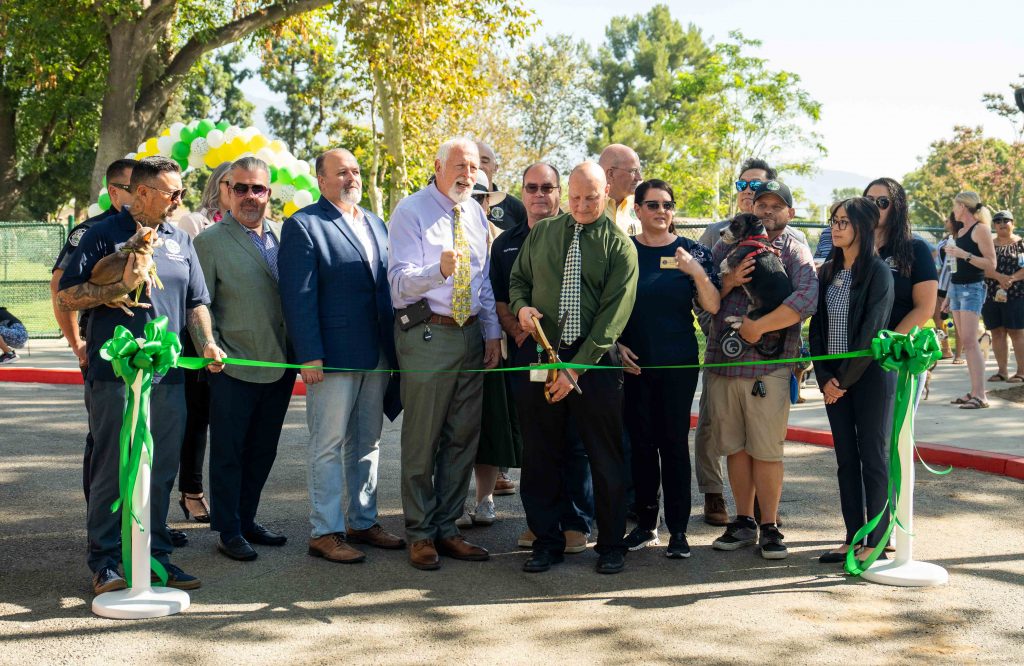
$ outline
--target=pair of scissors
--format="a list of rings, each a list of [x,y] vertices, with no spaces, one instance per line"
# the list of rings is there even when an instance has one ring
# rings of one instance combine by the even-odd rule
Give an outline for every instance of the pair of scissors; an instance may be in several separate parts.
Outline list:
[[[543,330],[537,317],[532,318],[535,328],[533,334],[534,339],[542,346],[547,356],[549,363],[562,363],[556,349],[552,347]],[[557,379],[559,370],[553,369],[549,369],[545,389],[545,398],[550,403],[554,403],[554,396],[549,391],[547,387],[554,383]],[[582,391],[574,377],[565,369],[560,370],[569,381],[576,393],[582,395]],[[558,344],[561,345],[562,336],[567,318],[569,313],[564,313],[559,323],[559,339]]]

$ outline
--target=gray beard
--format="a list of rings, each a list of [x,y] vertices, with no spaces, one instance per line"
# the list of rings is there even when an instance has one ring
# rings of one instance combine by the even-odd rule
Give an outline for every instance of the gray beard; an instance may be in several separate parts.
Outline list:
[[[342,190],[339,196],[341,202],[353,206],[358,205],[361,200],[362,193],[359,189],[356,194],[351,194],[346,190]]]

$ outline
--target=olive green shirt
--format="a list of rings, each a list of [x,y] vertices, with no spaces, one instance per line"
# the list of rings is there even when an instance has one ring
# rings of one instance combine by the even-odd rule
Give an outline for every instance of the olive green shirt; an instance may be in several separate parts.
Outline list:
[[[580,233],[581,271],[581,346],[573,359],[563,358],[565,362],[595,364],[617,340],[627,324],[635,301],[638,275],[637,254],[633,241],[605,215],[583,227]],[[526,238],[512,269],[510,284],[510,306],[516,316],[525,305],[535,307],[543,314],[542,327],[552,346],[558,343],[558,312],[565,261],[574,233],[575,221],[570,212],[538,222]]]

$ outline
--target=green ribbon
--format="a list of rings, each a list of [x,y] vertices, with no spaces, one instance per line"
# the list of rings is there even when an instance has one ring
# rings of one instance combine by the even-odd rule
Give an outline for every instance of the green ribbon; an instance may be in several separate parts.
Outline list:
[[[121,512],[122,560],[128,585],[132,585],[131,543],[133,522],[142,529],[141,521],[133,501],[141,462],[153,466],[153,438],[148,424],[153,374],[164,374],[178,363],[181,345],[176,334],[167,330],[168,318],[163,315],[147,323],[144,329],[144,338],[137,340],[127,328],[117,325],[112,338],[101,345],[100,356],[111,362],[115,375],[126,382],[126,399],[119,439],[119,497],[111,506],[111,513]],[[161,563],[150,555],[150,564],[163,586],[167,581],[167,572]]]
[[[904,474],[899,453],[899,442],[906,424],[907,434],[913,444],[914,399],[917,392],[917,376],[930,368],[941,358],[942,354],[934,329],[922,330],[916,327],[905,335],[887,330],[880,331],[871,343],[871,354],[884,370],[898,372],[897,379],[893,424],[890,441],[890,469],[887,501],[881,512],[870,520],[854,534],[852,545],[860,542],[871,533],[888,513],[891,519],[882,537],[873,551],[865,560],[858,560],[852,547],[847,552],[845,569],[850,575],[858,576],[871,567],[881,554],[895,525],[899,524],[900,528],[906,530],[896,514]],[[952,468],[936,471],[925,465],[929,472],[936,474],[948,474]]]

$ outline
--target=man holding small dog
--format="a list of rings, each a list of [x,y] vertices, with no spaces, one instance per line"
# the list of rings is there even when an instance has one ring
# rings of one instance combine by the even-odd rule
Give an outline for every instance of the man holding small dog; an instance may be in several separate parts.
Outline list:
[[[707,369],[708,406],[713,436],[719,454],[727,456],[729,479],[736,505],[736,518],[712,545],[717,550],[734,550],[759,542],[760,554],[766,559],[783,559],[789,554],[776,523],[778,506],[783,482],[783,445],[788,427],[791,364],[737,366]],[[757,361],[766,359],[752,346],[748,346],[738,358],[727,358],[717,342],[732,318],[743,320],[737,332],[750,345],[757,343],[764,334],[785,329],[787,333],[778,359],[799,357],[801,322],[815,313],[818,287],[810,249],[792,235],[784,233],[794,214],[792,194],[785,183],[769,179],[754,195],[753,213],[761,220],[767,234],[768,247],[778,252],[793,287],[793,293],[771,312],[754,321],[745,316],[751,302],[743,286],[751,281],[756,253],[752,253],[732,270],[722,275],[721,308],[714,317],[705,359],[706,363]],[[719,242],[713,250],[713,260],[719,264],[733,247]],[[755,492],[761,508],[761,526],[753,519]]]

